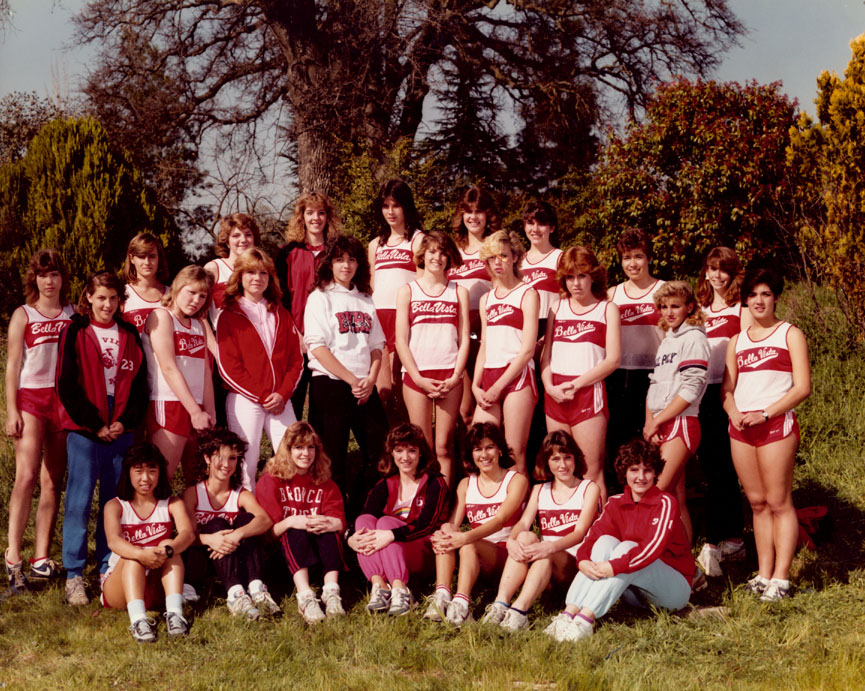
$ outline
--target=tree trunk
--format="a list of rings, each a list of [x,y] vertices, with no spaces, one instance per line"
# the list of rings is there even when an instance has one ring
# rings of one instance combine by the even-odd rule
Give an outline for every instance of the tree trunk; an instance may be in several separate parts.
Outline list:
[[[338,146],[334,139],[333,135],[315,128],[305,129],[301,126],[297,135],[298,175],[300,193],[320,192],[332,197],[334,193],[334,177],[339,161],[339,155]]]

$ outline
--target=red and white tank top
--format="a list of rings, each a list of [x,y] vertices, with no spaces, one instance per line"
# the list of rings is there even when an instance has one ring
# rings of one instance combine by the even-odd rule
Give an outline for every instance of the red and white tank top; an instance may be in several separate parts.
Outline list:
[[[787,335],[792,325],[787,322],[781,322],[770,335],[758,341],[753,341],[749,334],[750,329],[739,333],[736,345],[736,359],[738,372],[734,398],[736,406],[740,412],[760,411],[781,398],[791,389],[793,384],[792,363],[787,344]]]
[[[606,309],[609,301],[603,300],[580,314],[574,312],[569,299],[560,300],[556,309],[552,338],[550,366],[553,374],[578,377],[591,369],[604,360],[606,353]]]
[[[161,298],[155,301],[148,301],[141,297],[134,289],[131,285],[127,284],[125,288],[126,298],[123,307],[123,315],[125,320],[135,326],[139,334],[142,334],[148,315],[155,309],[161,306]],[[167,286],[163,292],[163,296],[168,290]]]
[[[208,313],[211,323],[215,328],[217,318],[222,308],[225,293],[228,281],[233,271],[224,258],[217,258],[215,262],[217,269],[217,277],[214,283],[212,294],[212,298]]]
[[[239,497],[242,488],[232,489],[224,504],[218,508],[214,506],[206,487],[206,481],[201,481],[196,484],[196,505],[194,516],[196,525],[205,525],[215,518],[222,518],[232,525],[239,514],[241,510],[238,505]]]
[[[631,298],[625,291],[625,283],[619,284],[614,288],[612,301],[619,306],[621,318],[622,351],[620,368],[628,370],[635,369],[653,370],[656,350],[664,334],[657,326],[660,316],[654,302],[654,294],[665,281],[657,280],[648,290],[640,295]]]
[[[173,327],[174,354],[178,368],[183,375],[189,389],[198,404],[202,405],[205,385],[207,347],[204,327],[199,319],[190,319],[190,327],[185,327],[170,310],[161,307],[171,316]],[[147,363],[147,369],[151,401],[175,401],[179,400],[166,381],[156,359],[149,332],[142,335],[142,343]]]
[[[523,281],[535,288],[539,295],[539,319],[546,319],[551,305],[559,296],[559,285],[556,279],[557,267],[563,251],[555,247],[537,262],[532,264],[527,255],[522,264]]]
[[[121,523],[121,536],[128,542],[139,547],[157,546],[161,541],[172,538],[174,522],[169,510],[169,498],[159,500],[150,515],[145,517],[139,516],[130,502],[116,497],[122,508]]]
[[[705,327],[710,349],[708,372],[708,384],[718,384],[722,382],[725,368],[726,348],[731,337],[736,335],[740,332],[741,304],[735,304],[716,311],[711,308],[703,308],[706,315]]]
[[[376,310],[396,309],[396,296],[400,287],[413,280],[417,274],[417,267],[414,261],[414,254],[412,250],[412,242],[418,231],[414,231],[408,238],[402,238],[396,245],[390,245],[385,241],[380,240],[375,253],[375,266],[373,300]]]
[[[486,317],[485,358],[485,368],[505,367],[518,355],[522,342],[523,320],[522,301],[532,287],[522,282],[501,298],[496,297],[495,287],[488,294],[485,312]],[[528,363],[533,367],[533,360]]]
[[[475,252],[469,253],[462,249],[459,250],[463,263],[460,267],[455,267],[449,270],[448,276],[450,280],[456,281],[466,289],[469,295],[469,305],[470,311],[478,312],[481,297],[491,290],[492,284],[486,263],[480,259],[480,247]]]
[[[409,284],[411,291],[409,310],[409,319],[410,331],[409,348],[419,370],[451,369],[455,364],[458,351],[458,331],[459,309],[456,283],[450,280],[439,296],[428,295],[416,280]]]
[[[24,346],[18,384],[18,389],[31,389],[54,388],[58,349],[59,335],[63,328],[70,323],[74,312],[71,305],[66,305],[56,317],[47,317],[31,305],[22,305],[28,321],[24,330]]]
[[[509,484],[516,474],[516,470],[510,469],[506,473],[494,494],[488,497],[481,492],[478,483],[478,475],[472,474],[468,476],[468,485],[466,493],[466,516],[472,529],[484,524],[494,517],[507,497],[507,491]],[[512,528],[520,518],[520,510],[514,512],[513,516],[497,531],[483,539],[495,543],[505,541],[510,534]]]
[[[585,493],[591,481],[584,478],[573,491],[569,498],[564,503],[558,503],[552,495],[552,481],[544,483],[541,487],[538,497],[538,519],[542,539],[547,540],[559,539],[571,533],[578,522],[583,506]],[[565,550],[575,557],[579,543]]]

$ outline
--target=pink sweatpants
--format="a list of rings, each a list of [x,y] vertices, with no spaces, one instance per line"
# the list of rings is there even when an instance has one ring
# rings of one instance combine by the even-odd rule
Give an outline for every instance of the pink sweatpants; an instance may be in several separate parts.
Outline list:
[[[403,542],[394,541],[384,548],[368,556],[358,553],[357,556],[360,567],[369,581],[374,576],[381,576],[389,583],[398,580],[408,583],[410,573],[424,572],[426,566],[433,565],[432,550],[428,537],[418,540]],[[376,517],[370,514],[363,514],[355,521],[356,531],[363,528],[389,530],[407,525],[402,521],[392,516]]]

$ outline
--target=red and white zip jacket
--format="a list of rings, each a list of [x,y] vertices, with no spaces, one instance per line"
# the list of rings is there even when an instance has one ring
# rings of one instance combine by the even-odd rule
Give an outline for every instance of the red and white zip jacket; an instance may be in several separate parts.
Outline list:
[[[216,327],[217,349],[217,363],[223,380],[233,391],[261,405],[271,393],[276,392],[288,401],[299,381],[303,364],[298,333],[290,314],[283,306],[277,305],[275,312],[275,340],[272,354],[268,354],[267,349],[255,327],[238,304],[232,303],[219,314]]]

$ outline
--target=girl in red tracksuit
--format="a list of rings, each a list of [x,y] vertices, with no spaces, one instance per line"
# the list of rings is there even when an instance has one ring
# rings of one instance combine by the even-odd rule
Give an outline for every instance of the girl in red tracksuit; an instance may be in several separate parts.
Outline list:
[[[579,571],[566,596],[567,608],[555,617],[545,632],[560,641],[575,641],[592,635],[595,619],[603,615],[624,595],[634,604],[649,604],[671,610],[682,609],[689,601],[695,566],[675,496],[657,489],[656,482],[664,466],[659,447],[645,440],[634,440],[620,448],[615,467],[619,481],[626,486],[624,492],[609,499],[599,520],[592,527],[576,553]],[[631,585],[642,595],[635,603]]]
[[[231,391],[226,399],[226,415],[229,428],[249,445],[245,455],[244,489],[254,490],[258,465],[262,430],[266,431],[273,447],[278,446],[286,430],[296,419],[289,401],[300,377],[302,364],[299,335],[290,314],[281,304],[281,294],[273,262],[265,252],[257,248],[250,248],[237,258],[234,271],[228,281],[222,310],[216,323],[217,355],[220,374]]]
[[[87,531],[93,492],[99,479],[99,513],[96,532],[96,556],[102,574],[107,572],[109,555],[101,513],[107,501],[114,497],[121,470],[124,452],[133,442],[133,430],[143,422],[149,400],[145,359],[137,329],[119,316],[125,294],[121,280],[111,272],[101,271],[88,279],[71,322],[61,333],[56,384],[61,405],[60,414],[61,426],[67,430],[68,479],[66,484],[62,556],[67,572],[66,597],[70,605],[85,605],[89,601],[82,576],[87,554]]]

